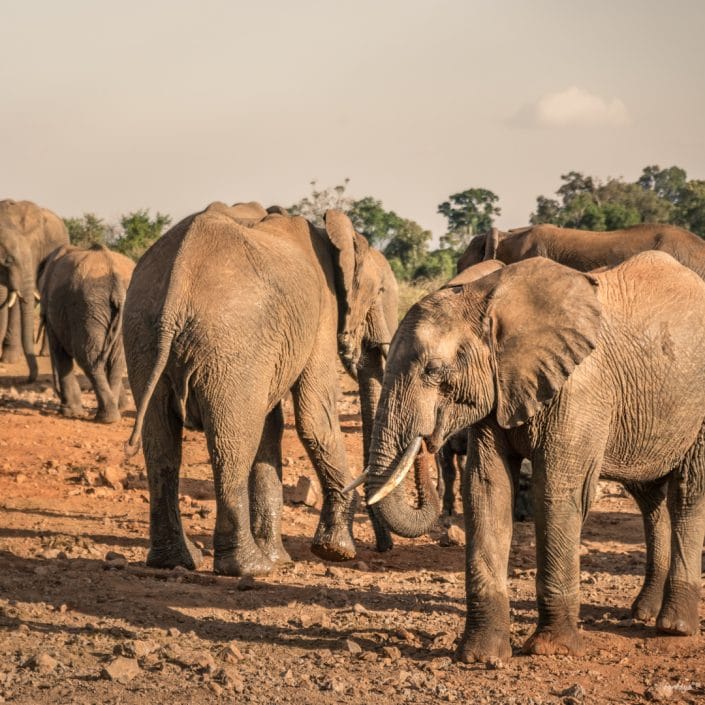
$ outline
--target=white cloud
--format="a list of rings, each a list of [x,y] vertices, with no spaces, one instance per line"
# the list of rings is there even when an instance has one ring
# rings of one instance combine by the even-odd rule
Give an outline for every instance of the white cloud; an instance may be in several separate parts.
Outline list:
[[[562,91],[544,95],[534,103],[521,109],[510,122],[521,126],[550,128],[596,126],[621,127],[632,123],[626,106],[621,99],[615,98],[609,100],[578,87],[572,86]]]

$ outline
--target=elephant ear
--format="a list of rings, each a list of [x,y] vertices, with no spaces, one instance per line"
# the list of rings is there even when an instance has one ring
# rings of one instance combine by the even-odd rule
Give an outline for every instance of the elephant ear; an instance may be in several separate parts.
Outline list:
[[[601,307],[597,294],[598,279],[543,258],[536,257],[506,267],[497,273],[497,283],[490,295],[484,322],[493,359],[496,397],[496,414],[499,425],[507,429],[523,424],[556,395],[573,371],[596,347],[601,328]]]
[[[464,269],[440,288],[444,289],[451,288],[458,286],[463,286],[482,278],[498,270],[505,266],[501,261],[492,259],[484,261]]]
[[[250,227],[255,225],[265,218],[268,214],[267,210],[258,202],[252,201],[247,203],[242,202],[233,204],[229,210],[231,215],[236,221],[242,225]]]
[[[336,259],[337,279],[343,290],[342,293],[349,307],[357,271],[360,263],[366,255],[369,249],[369,245],[364,237],[356,233],[350,220],[343,212],[330,208],[325,215],[325,228],[329,239],[337,255]]]
[[[499,246],[500,236],[499,230],[495,228],[491,228],[490,232],[485,234],[485,243],[484,260],[491,260],[496,259],[498,246]]]

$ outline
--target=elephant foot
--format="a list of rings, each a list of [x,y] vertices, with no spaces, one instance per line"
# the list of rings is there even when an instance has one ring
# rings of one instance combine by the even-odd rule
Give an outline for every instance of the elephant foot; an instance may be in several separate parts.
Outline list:
[[[656,618],[659,613],[663,600],[663,589],[645,585],[631,606],[631,612],[634,619],[644,622],[650,622]]]
[[[275,565],[289,564],[294,562],[291,557],[282,544],[281,540],[276,541],[272,540],[268,542],[263,539],[255,539],[258,546],[265,556]]]
[[[376,534],[376,539],[375,550],[379,553],[383,553],[392,550],[394,546],[394,543],[391,535],[388,531],[383,534],[384,535]]]
[[[102,411],[97,413],[94,418],[94,422],[105,424],[110,424],[119,422],[121,418],[121,414],[116,410],[108,412],[109,411]]]
[[[21,350],[17,350],[6,348],[2,351],[2,355],[0,358],[0,362],[7,364],[13,364],[19,361],[23,354]]]
[[[348,527],[344,526],[333,527],[325,531],[320,531],[320,524],[319,529],[311,547],[312,553],[323,560],[336,562],[347,561],[355,558],[356,550],[352,536]]]
[[[488,632],[476,631],[464,635],[455,653],[455,658],[460,661],[466,663],[478,662],[488,664],[506,663],[512,657],[512,652],[508,630],[493,630]]]
[[[537,655],[561,655],[582,656],[584,652],[583,641],[577,627],[570,627],[537,629],[531,637],[527,640],[522,649],[522,653]]]
[[[257,548],[257,549],[248,553],[241,551],[236,552],[232,551],[221,553],[216,553],[214,560],[214,572],[217,574],[239,577],[250,577],[263,576],[271,573],[274,568],[274,563]]]
[[[61,415],[67,418],[85,418],[86,415],[82,407],[70,406],[62,405],[60,408]]]
[[[151,546],[148,553],[146,561],[146,566],[157,568],[171,569],[176,567],[181,566],[189,570],[195,570],[201,565],[203,558],[201,551],[185,536],[184,541],[174,546],[159,547]]]
[[[672,587],[665,598],[656,622],[656,626],[658,631],[668,634],[683,636],[693,635],[699,633],[699,617],[698,613],[700,586],[681,584]]]
[[[374,530],[376,547],[375,545],[375,550],[380,553],[386,552],[392,549],[394,545],[391,533],[384,523],[383,520],[376,509],[373,507],[368,509],[368,514]]]

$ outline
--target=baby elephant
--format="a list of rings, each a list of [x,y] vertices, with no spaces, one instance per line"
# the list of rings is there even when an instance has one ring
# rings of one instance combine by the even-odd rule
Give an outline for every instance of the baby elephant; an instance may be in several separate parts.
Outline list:
[[[122,314],[125,297],[134,266],[131,260],[100,245],[95,245],[88,249],[63,246],[54,252],[41,275],[39,284],[41,297],[42,319],[49,345],[55,388],[61,399],[61,413],[68,417],[82,417],[81,393],[73,368],[74,359],[91,382],[97,398],[98,406],[95,421],[112,424],[120,419],[119,407],[122,390],[122,380],[126,370],[122,337]]]

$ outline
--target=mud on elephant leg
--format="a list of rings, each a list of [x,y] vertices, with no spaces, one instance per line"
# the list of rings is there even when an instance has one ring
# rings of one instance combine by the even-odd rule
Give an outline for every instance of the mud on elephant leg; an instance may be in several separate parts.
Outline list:
[[[73,360],[58,342],[51,331],[47,329],[47,336],[49,340],[52,366],[53,370],[55,389],[60,398],[61,405],[60,410],[62,415],[68,418],[83,418],[85,414],[82,407],[80,387],[73,370]]]
[[[252,531],[255,541],[272,563],[286,563],[292,561],[281,540],[281,523],[283,502],[282,489],[282,469],[281,446],[284,424],[282,408],[280,403],[270,413],[267,417],[249,482],[250,508]]]
[[[506,577],[512,533],[513,475],[517,470],[520,460],[503,451],[501,439],[493,428],[488,425],[471,431],[477,434],[478,442],[472,443],[466,472],[462,474],[463,503],[466,526],[466,589],[467,611],[465,630],[456,657],[465,662],[479,661],[489,663],[505,661],[511,657],[509,610],[509,601]]]
[[[655,619],[659,612],[662,604],[664,587],[670,564],[671,525],[666,502],[667,490],[667,480],[661,479],[655,482],[645,483],[624,483],[625,488],[633,496],[641,511],[644,525],[646,550],[646,571],[644,583],[637,597],[632,604],[632,613],[635,618],[644,621]]]
[[[701,585],[701,558],[705,529],[705,425],[696,443],[679,467],[670,475],[667,501],[672,528],[671,559],[670,570],[665,584],[663,602],[655,624],[660,632],[679,635],[693,635],[699,631],[699,608]]]
[[[170,396],[165,382],[161,381],[155,391],[145,418],[143,440],[143,447],[148,477],[150,496],[150,546],[146,562],[149,567],[170,568],[181,566],[192,570],[198,568],[203,559],[201,553],[185,536],[180,516],[178,490],[182,452],[182,423],[172,410]]]
[[[340,492],[352,479],[348,472],[343,437],[338,425],[336,402],[337,382],[335,369],[331,367],[308,368],[301,376],[292,390],[298,434],[317,473],[322,489],[323,503],[319,522],[311,549],[313,553],[324,560],[339,561],[349,560],[355,557],[355,547],[352,535],[352,521],[356,500],[354,496],[344,495]]]

